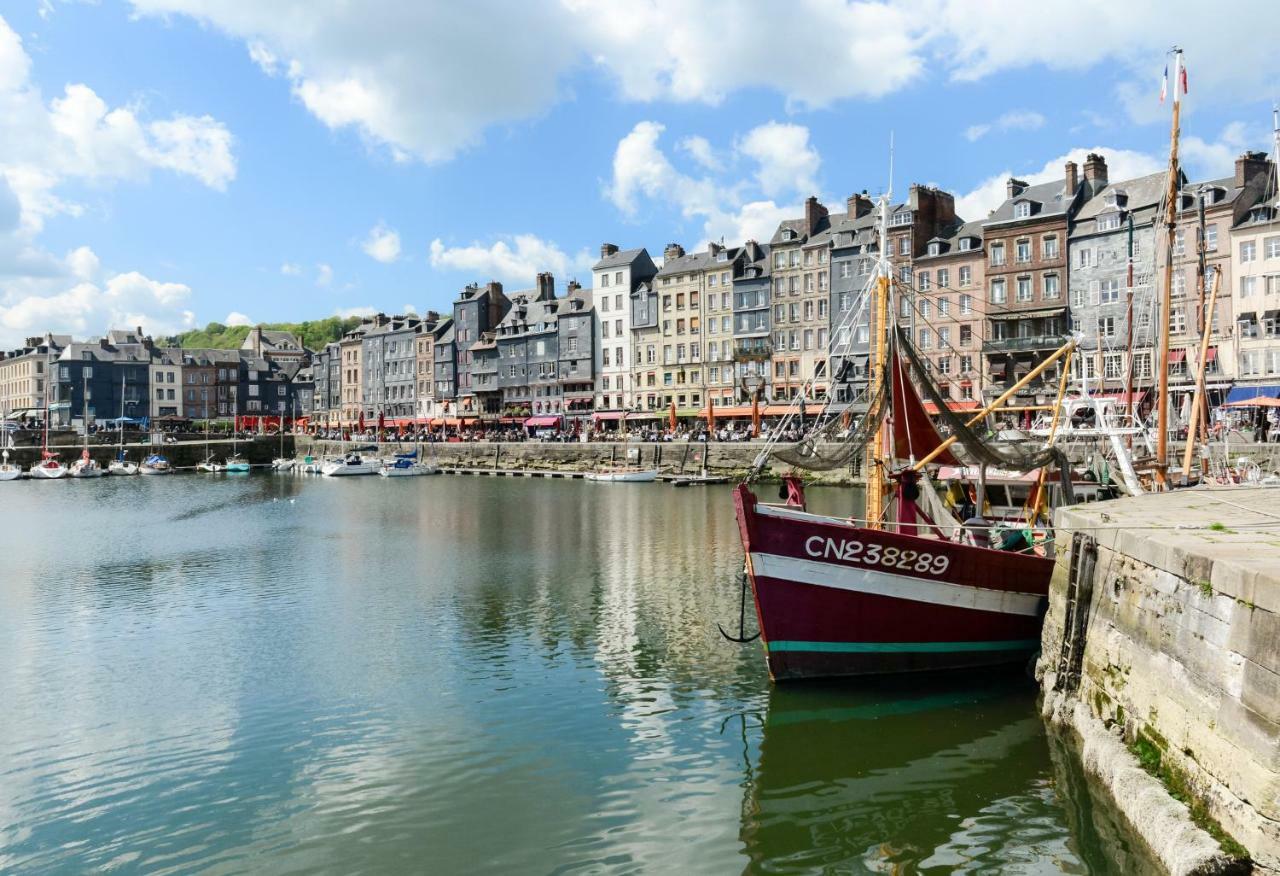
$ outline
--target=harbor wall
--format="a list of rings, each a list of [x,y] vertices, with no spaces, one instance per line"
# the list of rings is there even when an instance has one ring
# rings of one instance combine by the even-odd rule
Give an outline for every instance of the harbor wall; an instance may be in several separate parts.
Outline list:
[[[1059,510],[1055,523],[1059,548],[1037,670],[1046,718],[1076,737],[1088,769],[1110,789],[1118,805],[1172,873],[1231,872],[1243,846],[1259,872],[1280,873],[1280,528],[1280,488],[1189,489]]]
[[[661,474],[695,474],[701,471],[704,453],[708,475],[736,478],[748,472],[764,445],[760,443],[703,442],[611,442],[447,442],[424,445],[424,455],[445,468],[503,470],[582,472],[626,463],[646,468],[657,468]],[[857,467],[845,466],[831,472],[805,472],[806,481],[835,485],[861,483]],[[340,453],[350,442],[325,441],[299,437],[299,452],[322,456]],[[765,477],[780,478],[790,467],[773,459]],[[393,444],[385,452],[390,453],[398,446]],[[411,449],[413,445],[405,444],[402,449]]]
[[[236,451],[253,465],[268,465],[280,452],[280,437],[261,436],[253,439],[232,441],[209,441],[207,447],[203,439],[170,443],[125,443],[124,450],[130,461],[139,462],[152,453],[158,453],[166,457],[175,468],[190,468],[204,460],[208,453],[220,460]],[[41,447],[19,446],[10,450],[10,460],[26,468],[40,460]],[[119,447],[115,444],[99,444],[89,443],[90,455],[104,467],[116,457]],[[68,442],[51,446],[63,463],[69,465],[80,457],[82,444]],[[292,456],[295,450],[292,436],[286,436],[284,443],[285,456]]]

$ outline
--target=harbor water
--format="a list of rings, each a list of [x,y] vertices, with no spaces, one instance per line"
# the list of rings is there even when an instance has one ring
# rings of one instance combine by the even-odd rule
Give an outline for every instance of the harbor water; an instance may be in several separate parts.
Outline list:
[[[0,484],[3,577],[0,592],[0,872],[295,873],[316,872],[543,873],[1087,873],[1142,872],[1141,856],[1086,783],[1069,749],[1046,733],[1036,712],[1035,688],[1020,674],[771,687],[758,642],[732,645],[716,629],[737,630],[742,557],[728,489],[454,477],[325,479],[256,474]],[[849,490],[813,494],[815,509],[848,514],[855,507]]]

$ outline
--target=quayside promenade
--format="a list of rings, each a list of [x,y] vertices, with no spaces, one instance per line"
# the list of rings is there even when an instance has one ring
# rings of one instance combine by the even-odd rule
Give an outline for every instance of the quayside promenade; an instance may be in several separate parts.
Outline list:
[[[1232,856],[1247,852],[1259,873],[1280,871],[1280,575],[1280,487],[1185,490],[1060,509],[1056,518],[1059,552],[1038,667],[1046,717],[1078,738],[1086,768],[1101,779],[1134,829],[1145,838],[1171,873],[1230,872]],[[1178,801],[1159,792],[1162,783]]]

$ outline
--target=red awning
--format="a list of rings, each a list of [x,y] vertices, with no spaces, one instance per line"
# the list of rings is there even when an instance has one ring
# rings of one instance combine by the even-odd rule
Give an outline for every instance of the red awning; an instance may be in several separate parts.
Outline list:
[[[529,427],[548,427],[558,425],[561,419],[560,415],[545,415],[530,417],[524,421],[524,426]]]
[[[717,419],[724,418],[734,418],[749,417],[753,414],[750,406],[720,406],[718,403],[715,409],[715,415]],[[703,408],[698,412],[698,417],[702,419],[707,419],[708,415],[708,408]]]
[[[502,416],[499,420],[500,424],[510,425],[523,423],[525,419],[524,417],[508,416]]]
[[[1214,347],[1207,347],[1205,363],[1215,361],[1217,357],[1218,349],[1215,345]]]
[[[623,419],[624,414],[620,411],[606,411],[604,412],[597,412],[592,415],[592,419],[596,421],[618,421]]]
[[[1175,349],[1169,351],[1169,357],[1168,361],[1172,364],[1181,362],[1185,359],[1186,353],[1186,349]]]

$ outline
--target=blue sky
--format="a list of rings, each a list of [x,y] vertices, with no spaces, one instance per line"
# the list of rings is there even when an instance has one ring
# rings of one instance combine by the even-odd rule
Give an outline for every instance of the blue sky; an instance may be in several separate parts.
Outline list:
[[[665,243],[764,237],[810,193],[836,207],[854,190],[880,191],[888,182],[888,134],[895,133],[896,188],[923,181],[956,191],[967,219],[993,207],[1008,172],[1037,179],[1059,175],[1066,155],[1099,148],[1119,179],[1163,168],[1169,124],[1157,97],[1166,48],[1177,40],[1186,48],[1191,85],[1184,125],[1186,167],[1193,176],[1227,175],[1235,153],[1270,146],[1270,109],[1280,77],[1275,28],[1233,29],[1250,11],[1223,16],[1189,3],[1042,3],[912,0],[892,4],[802,0],[781,8],[765,2],[564,0],[519,4],[483,0],[467,4],[258,0],[10,0],[0,15],[0,344],[45,329],[89,335],[136,321],[158,334],[214,320],[276,321],[362,311],[446,308],[464,283],[499,278],[511,288],[528,287],[539,269],[588,282],[591,257],[605,240],[658,252]],[[1256,1],[1256,22],[1274,17]]]

